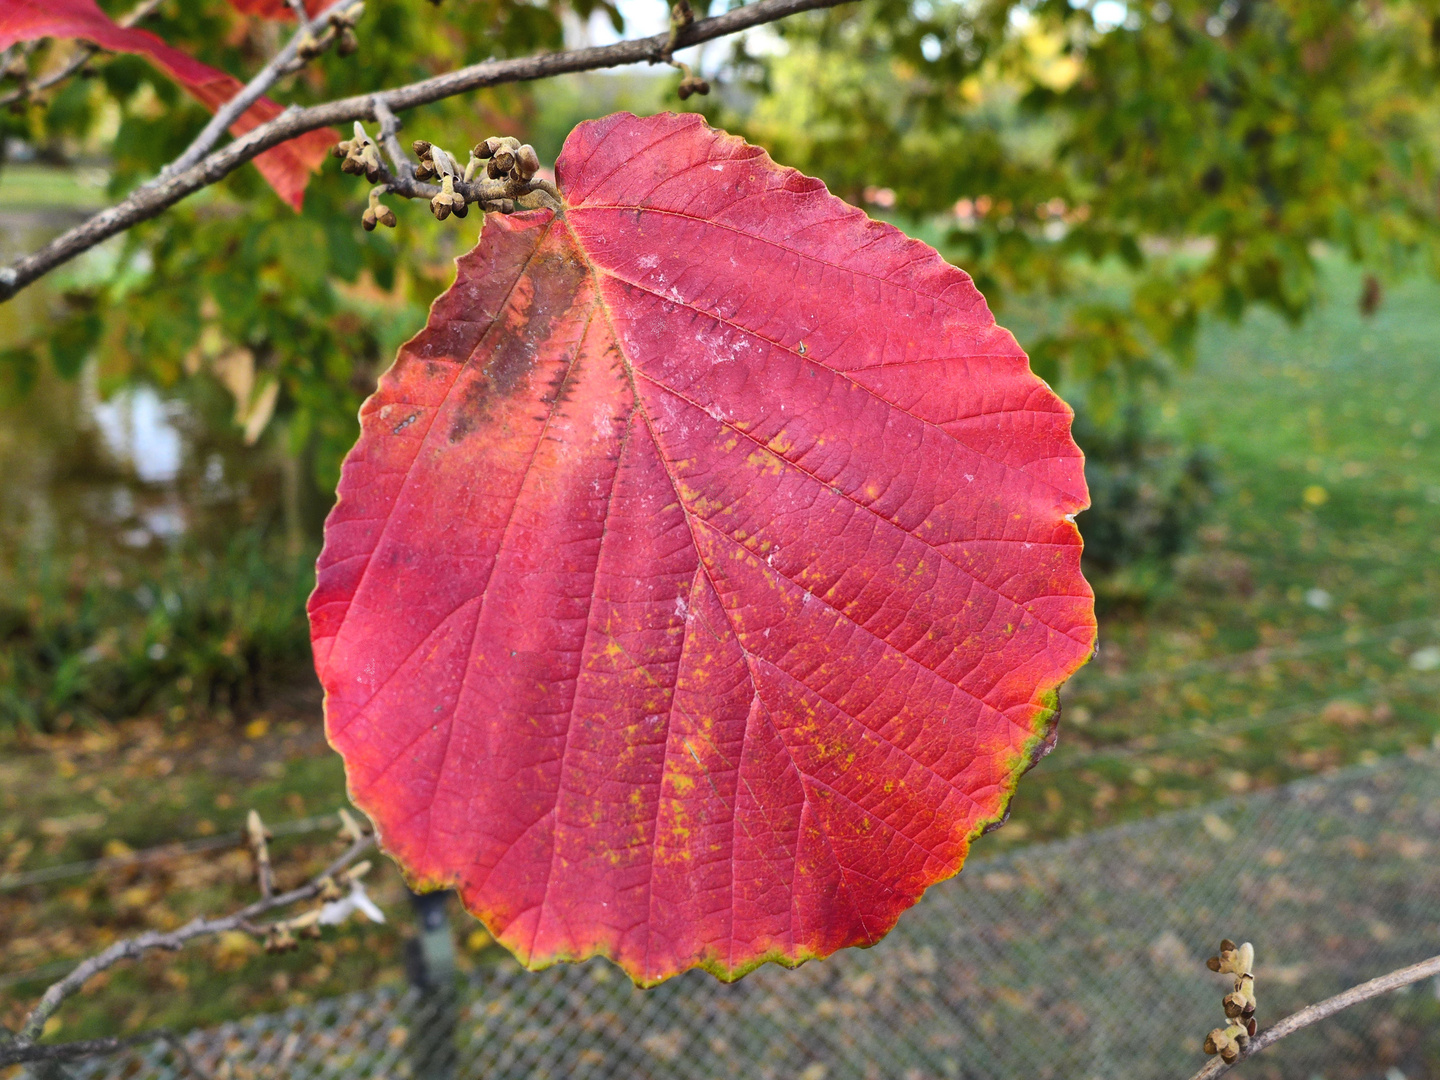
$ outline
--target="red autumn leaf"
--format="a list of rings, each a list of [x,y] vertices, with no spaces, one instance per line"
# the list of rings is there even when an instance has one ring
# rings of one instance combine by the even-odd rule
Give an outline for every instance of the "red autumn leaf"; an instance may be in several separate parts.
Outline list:
[[[1088,502],[1068,409],[1036,376],[964,272],[740,140],[707,128],[697,116],[615,116],[576,128],[556,168],[567,208],[488,218],[479,246],[459,261],[457,279],[362,410],[362,436],[346,462],[309,611],[330,739],[346,759],[351,793],[419,888],[454,885],[471,911],[528,966],[605,954],[645,985],[697,965],[729,980],[770,959],[787,965],[878,940],[928,886],[958,872],[973,838],[1003,816],[1019,775],[1053,742],[1056,688],[1091,655],[1096,625],[1072,516]]]
[[[118,26],[91,0],[0,0],[0,50],[16,43],[45,37],[85,39],[108,51],[133,53],[147,56],[213,112],[242,88],[240,81],[172,47],[151,32]],[[312,131],[282,144],[258,156],[254,163],[278,195],[298,212],[310,174],[317,169],[338,137],[332,129]],[[280,115],[282,107],[265,97],[249,108],[229,129],[237,137]]]

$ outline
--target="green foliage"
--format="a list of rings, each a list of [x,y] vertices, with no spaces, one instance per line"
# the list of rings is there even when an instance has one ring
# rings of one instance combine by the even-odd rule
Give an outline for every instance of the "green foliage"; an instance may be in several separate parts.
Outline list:
[[[295,450],[312,460],[320,486],[333,490],[341,457],[356,435],[356,409],[400,343],[422,324],[430,301],[447,283],[452,257],[472,245],[477,225],[440,224],[419,213],[407,216],[403,229],[366,234],[359,227],[365,189],[333,168],[313,180],[300,217],[279,201],[252,167],[246,168],[58,276],[61,293],[36,343],[66,375],[97,352],[109,376],[138,375],[170,386],[238,348],[253,353],[258,385],[277,378],[282,388],[276,415],[285,421]],[[524,55],[562,45],[560,5],[484,0],[435,6],[410,0],[370,0],[361,28],[361,52],[349,59],[327,54],[276,92],[283,100],[307,103],[413,80],[489,56]],[[120,196],[176,155],[206,119],[205,111],[137,56],[97,61],[97,78],[77,78],[59,87],[47,104],[0,120],[0,134],[22,138],[51,159],[100,154],[111,168],[110,195]],[[257,68],[289,31],[284,25],[236,15],[225,0],[166,6],[145,27],[216,67],[244,76]],[[483,134],[524,134],[532,114],[526,93],[502,89],[442,103],[408,119],[413,130],[450,143],[458,153]],[[563,5],[583,15],[612,9],[601,0]]]
[[[1102,605],[1148,601],[1167,577],[1170,561],[1181,552],[1218,491],[1218,477],[1211,453],[1204,448],[1187,447],[1153,433],[1148,410],[1133,400],[1107,425],[1097,425],[1082,406],[1077,412],[1073,435],[1086,450],[1086,477],[1092,505],[1078,520],[1085,540],[1084,569]]]
[[[1086,383],[1101,414],[1132,386],[1175,362],[1189,363],[1200,317],[1235,319],[1255,303],[1297,320],[1315,304],[1317,243],[1330,245],[1388,277],[1415,266],[1440,267],[1440,224],[1435,203],[1440,10],[1429,0],[1395,0],[1362,8],[1335,0],[1178,0],[1149,6],[1104,4],[1125,17],[1120,26],[1099,26],[1088,4],[879,0],[790,21],[780,27],[789,51],[761,58],[739,57],[759,96],[753,107],[715,113],[854,200],[867,199],[913,217],[944,215],[952,221],[950,240],[995,307],[1026,296],[1064,296],[1083,282],[1087,265],[1121,262],[1134,274],[1125,295],[1069,309],[1067,320],[1028,345],[1043,376]]]
[[[23,563],[0,590],[0,729],[20,727],[41,731],[166,708],[201,712],[255,706],[267,686],[277,685],[305,668],[310,657],[303,608],[311,583],[310,558],[294,556],[254,531],[239,534],[218,552],[182,549],[153,569],[101,567],[84,555],[68,563]]]
[[[1085,400],[1097,505],[1085,521],[1094,556],[1155,561],[1155,533],[1120,506],[1146,492],[1166,492],[1138,518],[1172,523],[1193,520],[1190,451],[1129,453],[1130,410],[1146,385],[1189,363],[1202,319],[1236,319],[1255,304],[1297,321],[1316,303],[1318,252],[1339,250],[1384,280],[1440,264],[1436,158],[1440,129],[1440,7],[1435,0],[1383,0],[1363,8],[1333,0],[1164,0],[1148,5],[1051,0],[870,0],[776,24],[785,48],[753,55],[736,45],[705,108],[714,120],[768,147],[777,159],[820,177],[845,198],[899,218],[969,270],[1008,326],[1042,309],[1051,315],[1020,336],[1040,374]],[[276,414],[293,453],[309,462],[320,489],[332,491],[360,401],[452,275],[450,259],[473,242],[477,221],[438,223],[414,206],[396,230],[361,231],[364,185],[332,168],[315,178],[297,218],[248,167],[55,278],[60,291],[32,341],[0,358],[7,384],[33,383],[37,357],[69,374],[97,355],[110,379],[139,375],[169,386],[248,353],[259,389],[278,382]],[[325,55],[275,91],[278,99],[305,103],[404,82],[476,60],[561,46],[561,0],[454,0],[438,7],[416,0],[372,0],[359,27],[359,55]],[[140,57],[103,57],[36,106],[0,117],[0,134],[22,138],[48,160],[104,159],[113,197],[156,172],[204,122],[204,111]],[[548,161],[573,122],[620,107],[647,113],[675,105],[672,81],[624,72],[484,91],[409,114],[405,139],[422,135],[461,151],[482,134],[517,134],[534,142]],[[146,26],[209,63],[244,77],[272,53],[287,27],[237,15],[225,0],[165,6]],[[583,0],[568,6],[583,16],[613,7]]]

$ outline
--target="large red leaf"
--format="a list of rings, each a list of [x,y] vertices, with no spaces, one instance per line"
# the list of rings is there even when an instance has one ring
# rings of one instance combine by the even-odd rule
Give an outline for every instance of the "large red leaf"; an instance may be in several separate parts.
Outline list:
[[[696,965],[730,979],[769,959],[786,964],[877,941],[928,886],[959,871],[972,838],[1003,816],[1019,775],[1052,741],[1057,686],[1090,656],[1096,627],[1072,517],[1088,500],[1067,407],[1039,380],[964,273],[754,148],[689,116],[618,116],[577,127],[556,166],[566,209],[488,218],[481,241],[362,411],[362,436],[346,462],[309,610],[330,738],[346,759],[351,792],[418,887],[456,886],[468,908],[528,966],[605,954],[646,985]]]
[[[0,50],[18,42],[48,37],[85,39],[108,51],[133,53],[147,56],[213,112],[243,87],[237,79],[194,59],[148,31],[118,26],[91,0],[0,0]],[[304,134],[259,155],[254,163],[279,196],[298,211],[311,173],[320,165],[339,136],[330,128]],[[282,108],[267,97],[256,102],[229,129],[239,136],[280,114]]]

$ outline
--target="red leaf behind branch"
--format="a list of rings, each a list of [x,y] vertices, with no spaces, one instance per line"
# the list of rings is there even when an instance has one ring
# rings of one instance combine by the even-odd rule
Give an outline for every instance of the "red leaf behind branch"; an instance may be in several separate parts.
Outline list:
[[[241,13],[268,19],[293,20],[293,12],[285,0],[230,0],[231,6]],[[313,18],[320,10],[326,0],[306,0],[306,12]]]
[[[346,462],[309,611],[330,739],[345,757],[351,792],[418,886],[449,886],[530,967],[602,954],[646,985],[697,965],[729,980],[770,959],[788,965],[880,939],[928,886],[959,871],[972,839],[1003,816],[1019,776],[1053,742],[1057,687],[1091,655],[1096,627],[1073,516],[1088,500],[1069,410],[1036,376],[964,272],[752,147],[689,116],[618,116],[577,127],[556,166],[567,209],[488,218],[481,241],[362,411],[362,436]]]
[[[108,51],[133,53],[147,56],[213,112],[243,87],[236,78],[209,66],[172,47],[148,31],[118,26],[91,0],[0,0],[0,50],[18,42],[47,37],[85,39]],[[317,169],[338,136],[332,129],[324,129],[304,134],[259,155],[254,162],[276,193],[298,212],[310,174]],[[260,99],[230,127],[232,134],[241,135],[280,114],[282,108],[268,98]]]

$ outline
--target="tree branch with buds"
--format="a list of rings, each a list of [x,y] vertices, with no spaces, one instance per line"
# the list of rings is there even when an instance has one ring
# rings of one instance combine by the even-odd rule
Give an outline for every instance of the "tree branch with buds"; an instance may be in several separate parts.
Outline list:
[[[1234,975],[1236,979],[1235,990],[1223,999],[1223,1007],[1230,1024],[1226,1029],[1214,1029],[1206,1039],[1205,1051],[1215,1057],[1190,1080],[1212,1080],[1285,1037],[1354,1005],[1428,978],[1440,978],[1440,955],[1389,973],[1293,1013],[1265,1031],[1256,1034],[1254,976],[1250,971],[1254,957],[1253,947],[1248,944],[1238,947],[1228,940],[1222,943],[1221,954],[1208,962],[1212,970]]]
[[[731,35],[805,11],[837,6],[848,0],[760,0],[711,18],[697,20],[666,33],[607,45],[513,59],[487,61],[403,86],[301,108],[292,108],[184,168],[170,167],[121,202],[98,213],[7,268],[0,269],[0,301],[8,300],[23,288],[101,242],[159,214],[191,194],[217,182],[268,149],[315,129],[358,121],[380,121],[377,104],[396,113],[486,87],[541,79],[566,73],[610,68],[635,63],[663,63],[673,50]],[[346,0],[338,0],[308,25],[323,21]]]
[[[372,848],[374,840],[347,812],[341,811],[343,837],[349,842],[344,852],[304,885],[282,893],[274,893],[265,829],[253,810],[247,822],[247,843],[254,857],[261,898],[236,912],[217,918],[197,918],[168,933],[150,931],[118,942],[78,964],[67,976],[50,986],[22,1022],[18,1033],[7,1039],[0,1033],[0,1069],[16,1063],[41,1060],[69,1060],[92,1053],[112,1052],[129,1044],[124,1040],[97,1040],[91,1050],[80,1050],[85,1044],[39,1044],[46,1023],[65,1001],[96,976],[123,961],[136,959],[154,950],[177,951],[196,939],[238,930],[262,937],[269,952],[285,951],[296,946],[295,930],[317,936],[321,925],[338,923],[356,910],[379,922],[384,917],[363,892],[360,881],[371,868],[369,861],[355,861]],[[273,911],[318,898],[323,906],[293,917],[259,925],[256,919]]]
[[[362,0],[334,0],[313,19],[301,19],[299,28],[289,41],[238,93],[219,108],[183,153],[163,169],[158,180],[183,172],[198,163],[213,147],[225,132],[282,77],[295,72],[347,35],[346,42],[353,41],[353,27],[363,10]]]

